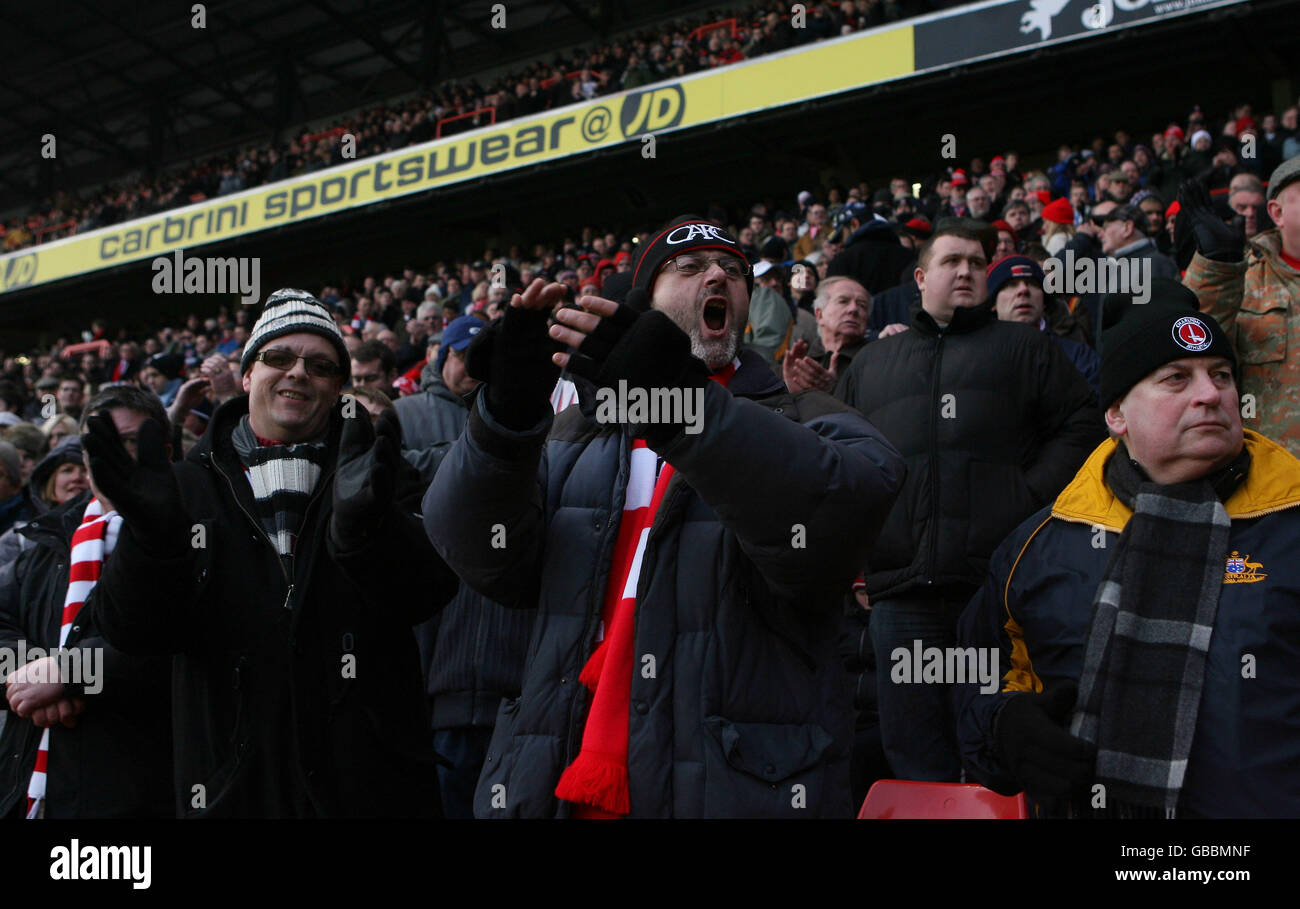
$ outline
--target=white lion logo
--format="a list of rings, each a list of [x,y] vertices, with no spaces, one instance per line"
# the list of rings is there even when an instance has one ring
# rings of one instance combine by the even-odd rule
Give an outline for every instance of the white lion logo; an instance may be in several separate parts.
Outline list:
[[[1030,10],[1021,17],[1020,32],[1026,35],[1036,29],[1040,32],[1040,40],[1050,39],[1052,32],[1052,19],[1064,9],[1070,0],[1030,0]],[[1081,23],[1090,30],[1105,28],[1114,18],[1115,0],[1099,0],[1095,4],[1087,7],[1081,15]]]

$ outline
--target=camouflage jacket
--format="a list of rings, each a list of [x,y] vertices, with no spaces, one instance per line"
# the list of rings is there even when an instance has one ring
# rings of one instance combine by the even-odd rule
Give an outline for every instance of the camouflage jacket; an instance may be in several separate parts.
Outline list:
[[[1183,282],[1198,295],[1203,313],[1213,316],[1232,338],[1240,362],[1243,425],[1281,443],[1294,455],[1300,456],[1300,273],[1281,260],[1281,233],[1276,229],[1260,234],[1247,244],[1246,258],[1241,263],[1223,263],[1195,254]]]

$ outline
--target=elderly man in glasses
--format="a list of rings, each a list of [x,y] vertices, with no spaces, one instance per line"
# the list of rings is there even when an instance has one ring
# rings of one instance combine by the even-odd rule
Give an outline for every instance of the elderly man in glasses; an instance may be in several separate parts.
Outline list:
[[[415,640],[411,628],[453,595],[457,580],[431,549],[416,516],[420,483],[400,457],[400,428],[391,415],[374,428],[362,403],[340,397],[350,358],[327,307],[301,290],[280,290],[268,297],[241,359],[243,394],[218,408],[202,441],[179,464],[168,463],[165,427],[147,419],[137,431],[133,459],[112,421],[91,416],[83,439],[95,481],[124,519],[119,543],[86,608],[107,641],[127,654],[173,654],[176,805],[188,817],[295,817],[437,815],[437,779]]]
[[[836,648],[843,600],[903,479],[898,453],[860,416],[819,391],[792,396],[759,355],[739,345],[747,320],[753,278],[735,237],[706,219],[684,215],[641,242],[625,304],[589,295],[549,318],[564,289],[535,280],[469,348],[467,370],[485,383],[461,435],[443,461],[424,500],[426,529],[437,548],[469,585],[501,604],[538,610],[520,698],[503,703],[473,803],[478,817],[852,817],[848,765],[854,718]],[[579,385],[579,404],[554,415],[548,398],[563,367]]]

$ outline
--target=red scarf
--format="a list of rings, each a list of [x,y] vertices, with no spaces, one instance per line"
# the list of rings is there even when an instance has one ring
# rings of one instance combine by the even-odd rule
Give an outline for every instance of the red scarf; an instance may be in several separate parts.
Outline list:
[[[573,803],[573,817],[620,818],[631,812],[627,763],[631,685],[634,672],[634,631],[637,590],[646,540],[675,469],[665,462],[656,479],[654,473],[657,457],[642,439],[634,439],[624,509],[617,536],[602,609],[602,638],[578,678],[594,693],[579,755],[563,773],[555,790],[556,797]],[[737,369],[738,360],[711,377],[726,387]]]
[[[100,577],[104,560],[114,547],[123,519],[114,511],[105,513],[101,502],[93,497],[87,504],[81,521],[71,540],[69,579],[60,625],[59,651],[65,646],[71,628],[85,601]],[[29,780],[27,807],[29,819],[37,817],[45,797],[50,743],[50,727],[46,727],[42,734],[32,775]]]

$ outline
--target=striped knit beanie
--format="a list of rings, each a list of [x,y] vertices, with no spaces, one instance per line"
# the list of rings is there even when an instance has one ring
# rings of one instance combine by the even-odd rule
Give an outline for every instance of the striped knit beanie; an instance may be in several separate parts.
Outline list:
[[[338,354],[340,365],[347,371],[350,358],[341,333],[325,304],[304,291],[290,288],[281,288],[267,298],[261,315],[254,326],[241,359],[241,373],[248,373],[261,347],[270,341],[286,335],[305,332],[319,335],[333,344]]]

